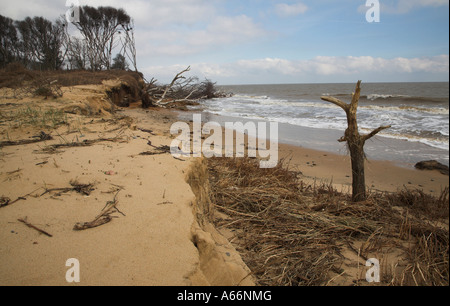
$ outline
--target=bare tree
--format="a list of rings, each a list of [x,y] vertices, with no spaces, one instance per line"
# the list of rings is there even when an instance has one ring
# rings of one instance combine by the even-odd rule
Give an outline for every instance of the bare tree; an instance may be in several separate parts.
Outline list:
[[[188,95],[182,98],[176,99],[178,98],[173,97],[167,101],[163,101],[165,100],[168,93],[173,92],[174,88],[178,88],[177,89],[179,92],[180,88],[183,88],[187,86],[191,83],[190,80],[192,79],[188,79],[188,82],[186,82],[186,77],[183,76],[183,74],[190,71],[190,66],[185,69],[177,74],[169,85],[165,88],[163,93],[162,94],[159,99],[155,100],[154,103],[155,104],[159,106],[164,106],[168,104],[188,100],[191,95],[196,91],[196,88],[193,88],[188,94]],[[180,84],[180,80],[184,80],[181,82]]]
[[[348,104],[334,97],[322,96],[321,99],[325,101],[330,102],[342,108],[346,112],[348,127],[345,132],[345,135],[338,142],[346,142],[350,152],[351,158],[353,180],[352,185],[352,198],[354,202],[358,202],[366,200],[367,196],[366,194],[365,175],[365,161],[366,157],[364,151],[365,142],[383,130],[390,128],[392,126],[383,126],[378,128],[366,135],[360,135],[358,128],[357,116],[357,112],[361,91],[361,81],[358,81],[355,92],[352,95],[352,100],[350,104]]]
[[[69,24],[67,21],[65,16],[63,16],[56,22],[64,29],[63,34],[63,42],[62,46],[63,52],[63,57],[66,63],[68,69],[79,69],[83,70],[87,68],[88,62],[88,48],[85,40],[80,38],[75,37],[69,34]]]
[[[88,56],[90,64],[90,68],[93,70],[110,69],[113,49],[117,46],[116,35],[127,26],[128,26],[131,20],[130,16],[122,9],[118,9],[111,7],[102,7],[96,8],[88,6],[84,6],[80,8],[80,21],[73,23],[83,36],[86,42]]]
[[[129,60],[134,68],[135,72],[139,71],[138,70],[137,65],[137,54],[135,42],[134,29],[134,22],[132,18],[130,22],[130,23],[126,25],[123,26],[124,34],[122,39],[122,35],[120,38],[120,41],[122,45],[122,48],[120,52],[123,56]],[[121,34],[121,32],[118,33]]]

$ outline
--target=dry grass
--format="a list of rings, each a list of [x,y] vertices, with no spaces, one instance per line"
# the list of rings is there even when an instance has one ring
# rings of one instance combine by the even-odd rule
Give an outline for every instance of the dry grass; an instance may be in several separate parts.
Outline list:
[[[42,83],[42,80],[50,80],[50,82],[56,81],[57,84],[64,87],[82,85],[95,85],[102,84],[103,80],[118,79],[122,79],[135,83],[142,79],[142,75],[140,73],[120,70],[100,71],[73,70],[69,71],[62,70],[54,71],[39,71],[29,70],[18,64],[0,70],[0,88],[6,87],[11,88],[16,88],[37,83]]]
[[[214,220],[216,227],[233,231],[235,235],[233,242],[256,278],[259,285],[280,286],[312,286],[330,284],[332,276],[345,275],[344,261],[346,252],[350,251],[364,259],[377,252],[385,252],[386,246],[394,246],[403,252],[402,257],[407,263],[394,269],[387,269],[393,263],[384,263],[382,285],[448,285],[448,189],[444,190],[440,198],[434,198],[419,191],[404,191],[394,194],[373,194],[366,202],[352,204],[349,195],[337,193],[330,185],[313,186],[304,184],[298,171],[291,171],[285,161],[273,169],[260,169],[256,159],[208,159],[210,183],[210,198],[216,209],[229,217]],[[361,284],[360,280],[354,279],[353,284]],[[362,241],[361,248],[354,247]]]

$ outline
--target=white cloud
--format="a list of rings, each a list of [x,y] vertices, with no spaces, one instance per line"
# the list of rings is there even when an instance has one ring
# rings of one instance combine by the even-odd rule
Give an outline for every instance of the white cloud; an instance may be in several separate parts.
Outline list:
[[[245,15],[230,17],[218,16],[207,26],[205,30],[195,31],[191,32],[187,38],[188,45],[199,46],[221,46],[233,43],[238,43],[261,37],[265,35],[265,32],[259,25],[255,24],[251,18]]]
[[[380,1],[381,11],[382,13],[393,14],[406,14],[416,9],[427,7],[434,7],[449,6],[449,0],[396,0],[394,4],[387,3],[384,1]],[[357,10],[361,13],[365,13],[369,9],[365,5],[361,5]]]
[[[403,13],[407,13],[417,8],[426,7],[431,7],[448,6],[450,1],[446,0],[399,0],[397,6],[395,7],[391,7],[386,5],[382,5],[382,11],[403,14]]]
[[[125,3],[121,0],[92,0],[87,2],[93,6],[107,5],[117,7],[125,7],[127,12],[135,21],[138,54],[139,58],[156,56],[175,57],[181,57],[210,51],[221,46],[242,43],[265,35],[264,30],[249,17],[245,15],[231,16],[222,16],[216,8],[217,3],[222,0],[154,0],[150,1],[138,0],[129,0]]]
[[[237,16],[217,16],[210,22],[197,29],[183,26],[175,28],[167,27],[162,27],[154,29],[138,29],[137,35],[138,39],[138,50],[140,56],[179,56],[191,55],[209,52],[225,46],[230,46],[255,40],[265,36],[266,33],[262,27],[254,22],[251,18],[245,15]]]
[[[1,9],[0,14],[6,16],[15,20],[21,20],[27,17],[41,16],[46,18],[50,20],[56,20],[60,15],[64,15],[68,8],[65,5],[67,0],[48,0],[43,3],[40,1],[36,1],[18,0],[10,1],[2,0],[0,5]]]
[[[449,55],[441,55],[432,57],[416,58],[407,58],[399,57],[390,59],[368,56],[352,57],[354,56],[342,57],[319,56],[308,60],[289,60],[277,58],[268,58],[249,60],[240,60],[232,63],[218,64],[210,64],[204,63],[192,64],[192,74],[204,78],[208,78],[215,81],[222,81],[228,83],[243,83],[264,82],[268,83],[287,82],[313,82],[354,81],[361,79],[368,81],[406,81],[410,80],[427,81],[423,76],[436,76],[441,79],[449,73]],[[152,73],[162,80],[167,81],[185,67],[177,65],[167,67],[159,66],[146,68],[144,73]]]
[[[278,16],[283,17],[292,17],[305,13],[308,9],[308,7],[304,4],[300,2],[295,4],[290,5],[285,3],[277,4],[275,7],[275,11]]]
[[[199,20],[207,20],[215,14],[214,0],[154,0],[150,1],[140,0],[79,0],[81,5],[87,5],[96,7],[101,6],[110,6],[118,8],[124,8],[130,16],[134,17],[135,23],[147,28],[154,27],[152,28],[170,25],[190,25],[194,24]]]

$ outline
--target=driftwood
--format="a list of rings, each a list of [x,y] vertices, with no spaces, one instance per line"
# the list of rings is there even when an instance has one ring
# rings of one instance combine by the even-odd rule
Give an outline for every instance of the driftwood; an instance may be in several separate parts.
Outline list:
[[[36,143],[49,140],[53,140],[53,138],[51,135],[44,133],[46,132],[41,131],[41,132],[39,135],[35,136],[32,137],[36,139],[29,139],[14,141],[4,141],[0,142],[0,148],[3,147],[11,146],[24,145]]]
[[[86,195],[90,195],[91,191],[95,190],[94,189],[94,185],[92,184],[79,184],[79,183],[75,181],[71,181],[70,184],[73,187],[57,188],[47,189],[39,196],[42,196],[48,193],[49,193],[57,191],[57,196],[59,196],[63,193],[69,192],[71,191],[75,191],[81,194]]]
[[[152,135],[154,136],[157,134],[154,134],[152,130],[140,128],[137,129],[141,131]]]
[[[43,234],[44,234],[49,237],[53,237],[52,235],[41,229],[33,225],[26,221],[26,217],[23,219],[18,219],[18,221],[23,223],[29,227],[30,228],[32,228]]]
[[[364,165],[365,159],[364,146],[366,141],[373,137],[380,132],[391,127],[392,126],[383,126],[378,128],[366,135],[360,135],[358,128],[357,117],[357,112],[361,91],[361,81],[358,81],[355,92],[352,96],[352,100],[350,104],[348,104],[336,98],[327,96],[322,96],[321,99],[325,101],[330,102],[342,108],[346,112],[348,127],[343,137],[337,141],[342,142],[347,142],[351,157],[352,170],[353,176],[353,201],[356,202],[363,201],[367,198],[366,194],[365,175]]]
[[[182,75],[186,72],[190,71],[190,65],[189,67],[182,71],[177,74],[174,78],[169,86],[167,86],[162,95],[161,98],[156,101],[154,101],[154,103],[160,106],[163,106],[173,102],[175,101],[166,102],[163,102],[169,90],[171,90],[175,83],[181,79],[185,79],[186,78]],[[195,90],[189,94],[185,99],[185,100],[189,99],[187,98],[192,95],[192,94]]]
[[[164,154],[171,153],[171,150],[169,146],[165,145],[163,145],[159,147],[157,147],[153,145],[152,146],[150,142],[149,141],[149,145],[155,148],[155,151],[148,151],[140,153],[139,155],[144,156],[148,156]]]
[[[76,142],[60,144],[56,144],[48,146],[43,149],[43,151],[49,153],[54,153],[59,151],[56,150],[61,148],[80,147],[87,147],[91,146],[100,142],[117,142],[122,139],[121,138],[115,137],[111,138],[102,138],[90,140],[85,140],[81,142]]]
[[[0,208],[5,207],[9,205],[11,205],[21,200],[26,200],[26,198],[35,192],[41,188],[39,188],[23,196],[18,197],[16,200],[12,201],[11,200],[10,198],[6,197],[0,197]]]
[[[7,197],[0,197],[0,208],[3,207],[10,205],[11,199]]]
[[[199,83],[197,77],[185,77],[184,74],[190,71],[191,67],[189,66],[175,76],[170,84],[165,86],[160,86],[156,85],[156,80],[152,79],[146,86],[144,90],[149,101],[143,101],[143,105],[150,105],[162,107],[172,107],[178,104],[184,105],[195,104],[202,99],[209,99],[221,97],[227,97],[231,95],[220,92],[215,89],[215,83],[208,80]]]
[[[151,144],[151,142],[148,143],[148,144],[156,149],[155,151],[148,151],[140,153],[139,155],[144,156],[149,156],[165,154],[169,154],[171,153],[171,149],[169,146],[165,145],[163,145],[159,147],[157,147]],[[173,158],[184,162],[185,160],[179,158],[174,156],[172,156]]]
[[[117,196],[121,190],[119,190],[115,195],[113,201],[108,201],[105,207],[103,208],[102,213],[99,214],[93,221],[81,223],[81,222],[75,224],[74,228],[72,229],[75,231],[80,231],[88,229],[93,228],[109,223],[114,218],[110,215],[115,212],[118,212],[124,215],[123,213],[119,211],[117,207],[116,207],[118,203],[117,198]]]

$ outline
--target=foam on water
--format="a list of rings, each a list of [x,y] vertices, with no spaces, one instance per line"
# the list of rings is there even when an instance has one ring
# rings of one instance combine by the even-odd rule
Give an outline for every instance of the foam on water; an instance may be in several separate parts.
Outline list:
[[[358,119],[361,130],[368,133],[379,126],[392,125],[390,129],[383,131],[380,136],[412,142],[419,142],[435,148],[446,150],[448,156],[449,144],[449,122],[448,89],[444,87],[440,96],[435,95],[437,84],[421,84],[382,85],[392,91],[406,91],[406,93],[386,94],[370,94],[361,96],[360,105],[358,111]],[[192,108],[199,108],[216,115],[259,120],[275,121],[296,126],[321,129],[345,130],[347,126],[346,116],[342,109],[333,104],[320,100],[320,96],[324,95],[320,89],[323,85],[294,85],[280,85],[252,86],[236,87],[241,91],[230,97],[203,101],[201,106]],[[336,97],[345,101],[351,100],[351,95],[344,93],[350,85],[328,85],[334,91],[327,91],[327,95]],[[429,89],[429,96],[422,94]],[[423,96],[418,96],[420,92]]]

